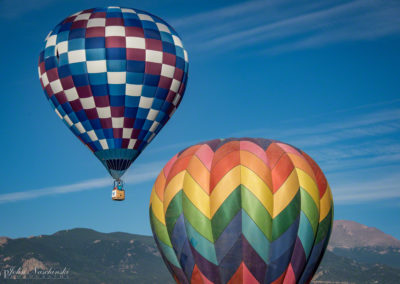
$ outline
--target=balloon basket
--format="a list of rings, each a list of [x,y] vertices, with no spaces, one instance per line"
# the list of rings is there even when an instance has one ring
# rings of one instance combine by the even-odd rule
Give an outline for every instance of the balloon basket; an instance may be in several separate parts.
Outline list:
[[[125,190],[123,189],[123,185],[122,181],[118,180],[119,181],[114,181],[114,187],[112,191],[112,200],[117,201],[121,201],[125,200]]]

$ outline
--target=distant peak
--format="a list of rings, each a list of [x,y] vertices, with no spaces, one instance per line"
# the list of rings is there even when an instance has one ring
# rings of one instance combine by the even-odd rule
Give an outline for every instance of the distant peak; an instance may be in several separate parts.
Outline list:
[[[330,250],[335,247],[342,248],[371,247],[391,247],[400,248],[400,240],[397,239],[383,232],[378,229],[373,227],[369,227],[354,221],[344,220],[339,220],[335,221],[334,220],[332,236],[329,245]]]

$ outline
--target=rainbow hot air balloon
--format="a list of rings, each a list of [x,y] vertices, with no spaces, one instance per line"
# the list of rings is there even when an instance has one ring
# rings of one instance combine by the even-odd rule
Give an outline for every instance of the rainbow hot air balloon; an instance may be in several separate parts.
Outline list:
[[[331,231],[333,215],[333,202],[330,189],[324,175],[318,166],[307,154],[292,146],[281,142],[263,139],[241,138],[243,139],[218,139],[192,146],[174,156],[165,166],[159,175],[153,187],[150,204],[150,219],[155,240],[167,266],[178,283],[309,283],[319,264],[327,245]]]
[[[121,176],[167,122],[179,105],[184,94],[188,73],[188,56],[180,38],[173,28],[163,20],[149,13],[140,10],[116,7],[107,7],[84,10],[66,18],[49,33],[45,41],[44,48],[39,57],[39,77],[47,98],[54,110],[67,126],[96,156],[104,165],[111,175],[118,183],[119,193],[123,191],[120,180]],[[121,200],[124,196],[117,195],[114,199]]]

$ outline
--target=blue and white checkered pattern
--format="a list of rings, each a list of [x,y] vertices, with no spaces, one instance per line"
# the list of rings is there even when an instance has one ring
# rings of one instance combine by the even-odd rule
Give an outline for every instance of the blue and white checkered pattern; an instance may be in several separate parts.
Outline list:
[[[84,143],[106,164],[106,160],[135,159],[166,123],[178,107],[184,93],[188,72],[188,56],[180,38],[171,26],[161,19],[144,11],[117,7],[91,9],[79,12],[65,19],[50,32],[45,41],[45,47],[39,57],[39,77],[48,100],[58,115],[78,138]],[[120,148],[134,151],[117,151]],[[125,156],[119,157],[123,152]]]

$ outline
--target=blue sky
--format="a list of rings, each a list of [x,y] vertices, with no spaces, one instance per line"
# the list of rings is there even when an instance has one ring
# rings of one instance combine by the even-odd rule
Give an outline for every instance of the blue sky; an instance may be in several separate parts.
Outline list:
[[[4,0],[0,3],[1,67],[0,89],[3,100],[0,106],[2,161],[0,175],[0,235],[14,237],[53,233],[61,229],[86,227],[105,232],[120,231],[142,234],[151,234],[148,218],[148,204],[153,181],[167,160],[181,149],[199,141],[222,137],[254,136],[280,140],[301,148],[312,156],[325,172],[333,192],[335,203],[335,219],[348,219],[378,228],[400,239],[400,227],[397,220],[400,215],[400,88],[399,80],[400,51],[400,3],[396,1],[129,1],[46,0],[40,1]],[[146,10],[161,17],[175,27],[189,53],[190,66],[188,87],[180,107],[173,117],[132,166],[125,176],[127,200],[121,203],[112,202],[110,196],[112,180],[98,160],[65,126],[51,109],[42,91],[37,74],[37,61],[45,36],[63,18],[80,10],[108,5],[118,5]]]

